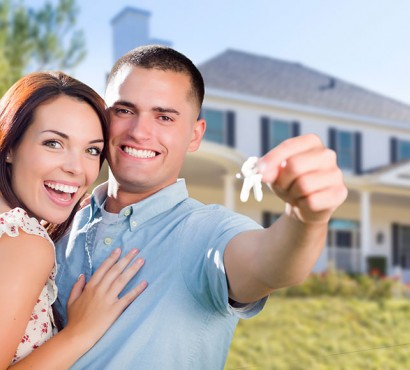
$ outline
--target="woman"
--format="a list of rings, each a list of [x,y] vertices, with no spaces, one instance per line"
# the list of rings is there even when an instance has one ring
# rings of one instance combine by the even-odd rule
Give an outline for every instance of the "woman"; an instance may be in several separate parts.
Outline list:
[[[53,337],[55,327],[51,306],[57,295],[54,279],[56,272],[54,242],[60,238],[68,228],[80,200],[89,186],[95,181],[104,158],[104,143],[107,137],[108,116],[102,98],[88,86],[58,71],[57,73],[36,73],[25,76],[12,86],[0,101],[0,300],[0,368],[24,369],[29,368],[54,369],[68,368],[80,357],[93,346],[121,313],[146,287],[146,282],[142,282],[134,290],[118,299],[118,295],[144,263],[139,257],[131,264],[138,251],[134,250],[118,261],[121,250],[116,250],[86,284],[84,276],[80,276],[72,291],[68,305],[69,319],[67,326]],[[47,230],[41,225],[41,221],[47,221]]]

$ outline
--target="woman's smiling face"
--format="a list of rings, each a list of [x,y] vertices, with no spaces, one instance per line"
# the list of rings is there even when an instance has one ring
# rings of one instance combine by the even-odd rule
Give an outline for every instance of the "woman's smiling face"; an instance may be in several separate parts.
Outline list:
[[[64,222],[69,216],[71,211],[90,185],[94,182],[98,175],[100,162],[100,154],[104,146],[103,134],[99,118],[91,106],[85,102],[66,95],[62,95],[37,107],[34,113],[33,121],[24,134],[16,148],[10,151],[7,161],[11,165],[12,179],[12,188],[16,195],[25,206],[28,212],[38,219],[47,221],[57,224]]]

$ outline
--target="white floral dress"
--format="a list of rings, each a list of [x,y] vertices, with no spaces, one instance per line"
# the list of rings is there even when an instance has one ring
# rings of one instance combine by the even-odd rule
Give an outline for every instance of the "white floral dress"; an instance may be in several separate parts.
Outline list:
[[[34,308],[23,337],[12,360],[12,364],[20,360],[53,336],[56,330],[51,306],[57,297],[57,288],[55,283],[56,269],[55,263],[47,281],[40,295]],[[15,208],[7,212],[0,214],[0,238],[4,233],[11,237],[17,237],[20,229],[29,234],[37,235],[45,238],[50,241],[54,249],[54,244],[49,237],[46,231],[35,218],[30,218],[24,210],[20,208]]]

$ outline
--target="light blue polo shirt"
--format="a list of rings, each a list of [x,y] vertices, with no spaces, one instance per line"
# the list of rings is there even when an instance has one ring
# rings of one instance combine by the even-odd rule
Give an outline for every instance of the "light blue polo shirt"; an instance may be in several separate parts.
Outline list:
[[[266,299],[239,309],[231,307],[228,302],[228,290],[223,261],[224,250],[229,241],[240,232],[262,227],[247,217],[234,213],[219,205],[205,205],[188,197],[184,180],[180,180],[145,200],[125,208],[117,215],[107,214],[102,208],[107,192],[107,183],[96,188],[90,205],[76,215],[71,233],[62,239],[56,247],[58,267],[57,282],[59,292],[56,308],[64,318],[66,303],[73,284],[81,273],[85,273],[87,280],[116,247],[121,247],[124,255],[132,248],[138,248],[145,264],[137,276],[130,282],[125,291],[143,279],[150,285],[124,312],[99,342],[74,365],[72,369],[179,370],[191,370],[195,369],[214,370],[223,369],[231,340],[239,318],[251,317],[261,310]]]

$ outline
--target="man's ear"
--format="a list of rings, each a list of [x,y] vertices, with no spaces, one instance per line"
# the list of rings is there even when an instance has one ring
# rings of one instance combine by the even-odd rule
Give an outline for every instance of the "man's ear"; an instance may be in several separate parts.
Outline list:
[[[199,119],[195,122],[190,143],[188,148],[188,152],[192,152],[197,151],[199,147],[206,129],[206,121],[203,119]]]

